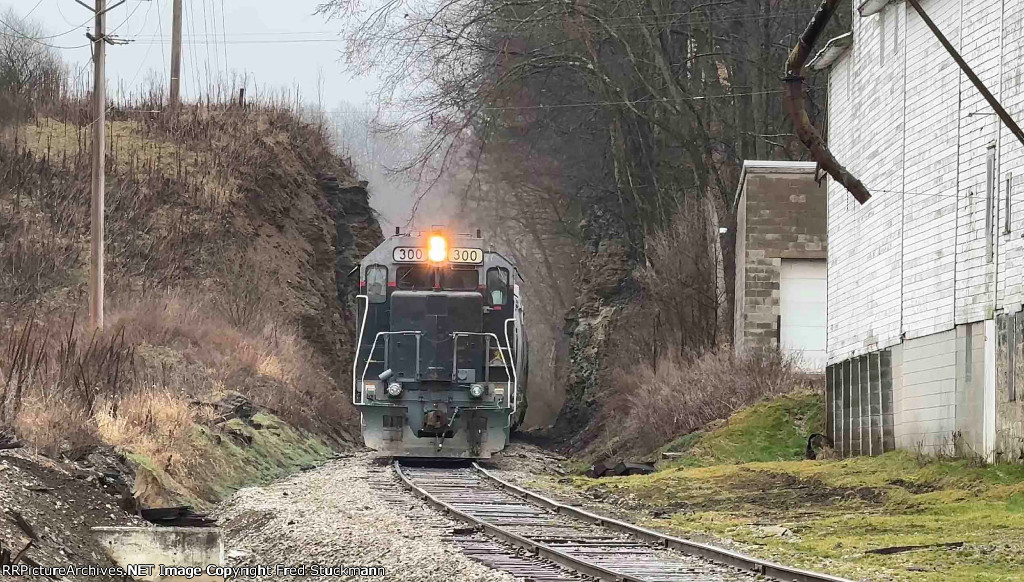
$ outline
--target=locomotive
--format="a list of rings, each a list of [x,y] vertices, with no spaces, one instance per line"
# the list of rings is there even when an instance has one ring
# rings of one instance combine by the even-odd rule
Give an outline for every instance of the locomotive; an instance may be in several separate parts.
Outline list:
[[[528,370],[527,344],[519,273],[512,262],[486,245],[479,230],[472,234],[458,234],[438,226],[428,231],[396,232],[359,263],[360,293],[357,297],[358,336],[353,369],[353,403],[361,413],[361,430],[366,447],[398,457],[441,458],[488,458],[505,447],[513,430],[521,423],[526,411],[525,392]]]

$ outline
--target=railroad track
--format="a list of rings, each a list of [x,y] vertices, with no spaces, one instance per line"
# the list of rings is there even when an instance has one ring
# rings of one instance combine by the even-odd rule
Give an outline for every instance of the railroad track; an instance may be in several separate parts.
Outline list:
[[[418,467],[394,461],[394,469],[404,484],[421,498],[469,527],[453,533],[453,541],[471,557],[492,567],[535,582],[590,579],[614,582],[738,582],[764,578],[790,582],[850,582],[843,579],[782,566],[712,546],[665,535],[559,503],[506,482],[474,463],[471,467]],[[508,545],[518,548],[519,552],[508,550]]]

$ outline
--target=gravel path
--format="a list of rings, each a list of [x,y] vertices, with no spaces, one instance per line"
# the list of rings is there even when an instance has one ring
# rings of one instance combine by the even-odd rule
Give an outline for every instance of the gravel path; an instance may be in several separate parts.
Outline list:
[[[273,580],[361,580],[380,579],[423,582],[513,582],[512,576],[488,568],[464,556],[456,546],[443,538],[445,533],[459,527],[404,491],[389,466],[369,454],[335,460],[320,468],[265,487],[243,489],[221,505],[216,514],[224,527],[228,566],[250,565],[323,566],[384,567],[386,577],[288,575],[274,576]]]

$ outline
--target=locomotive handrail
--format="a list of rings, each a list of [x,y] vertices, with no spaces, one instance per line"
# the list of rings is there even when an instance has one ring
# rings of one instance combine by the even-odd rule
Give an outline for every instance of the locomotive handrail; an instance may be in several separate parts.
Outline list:
[[[361,345],[362,338],[364,333],[370,304],[368,295],[356,295],[358,309],[358,299],[364,299],[366,302],[364,313],[360,327],[359,335],[357,339],[357,347],[353,363],[352,378],[352,401],[353,405],[358,405],[357,401],[358,386],[356,376]],[[372,349],[371,355],[367,358],[372,357]],[[360,397],[360,401],[364,400]]]
[[[518,379],[515,367],[515,363],[513,360],[512,373],[510,377],[512,380],[512,411],[510,415],[510,420],[516,413],[518,401]],[[503,331],[506,341],[507,348],[511,359],[512,355],[512,346],[509,338],[508,329],[509,322],[515,322],[515,317],[505,320],[503,327]],[[499,353],[500,351],[500,340],[499,342]]]
[[[453,332],[452,335],[454,340],[453,349],[453,381],[458,380],[455,376],[457,373],[457,342],[459,336],[487,336],[493,338],[498,347],[499,356],[500,356],[508,378],[512,381],[515,377],[514,364],[510,368],[509,364],[504,355],[499,339],[496,334],[488,332]],[[485,354],[485,365],[489,365],[489,354]],[[511,360],[511,350],[509,349],[510,358]],[[513,399],[513,408],[516,402]]]
[[[369,365],[372,360],[372,355],[381,336],[402,335],[422,335],[423,332],[419,331],[383,331],[377,333],[370,349],[369,355],[362,374],[359,381],[365,383],[365,376],[368,370]],[[354,402],[354,404],[365,405],[365,390],[360,395],[360,399],[359,403]],[[417,355],[417,369],[419,364]]]

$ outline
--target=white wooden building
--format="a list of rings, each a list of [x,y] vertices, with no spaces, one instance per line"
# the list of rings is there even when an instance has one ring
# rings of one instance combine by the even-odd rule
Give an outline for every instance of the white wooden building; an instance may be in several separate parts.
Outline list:
[[[852,33],[831,41],[810,66],[829,71],[827,137],[832,153],[867,185],[874,197],[863,207],[831,179],[828,186],[828,305],[827,334],[829,426],[843,454],[874,454],[894,447],[932,451],[957,447],[990,457],[1021,455],[1022,448],[1024,345],[1024,150],[910,5],[902,1],[856,0]],[[920,0],[924,9],[1018,123],[1024,123],[1024,0]]]

